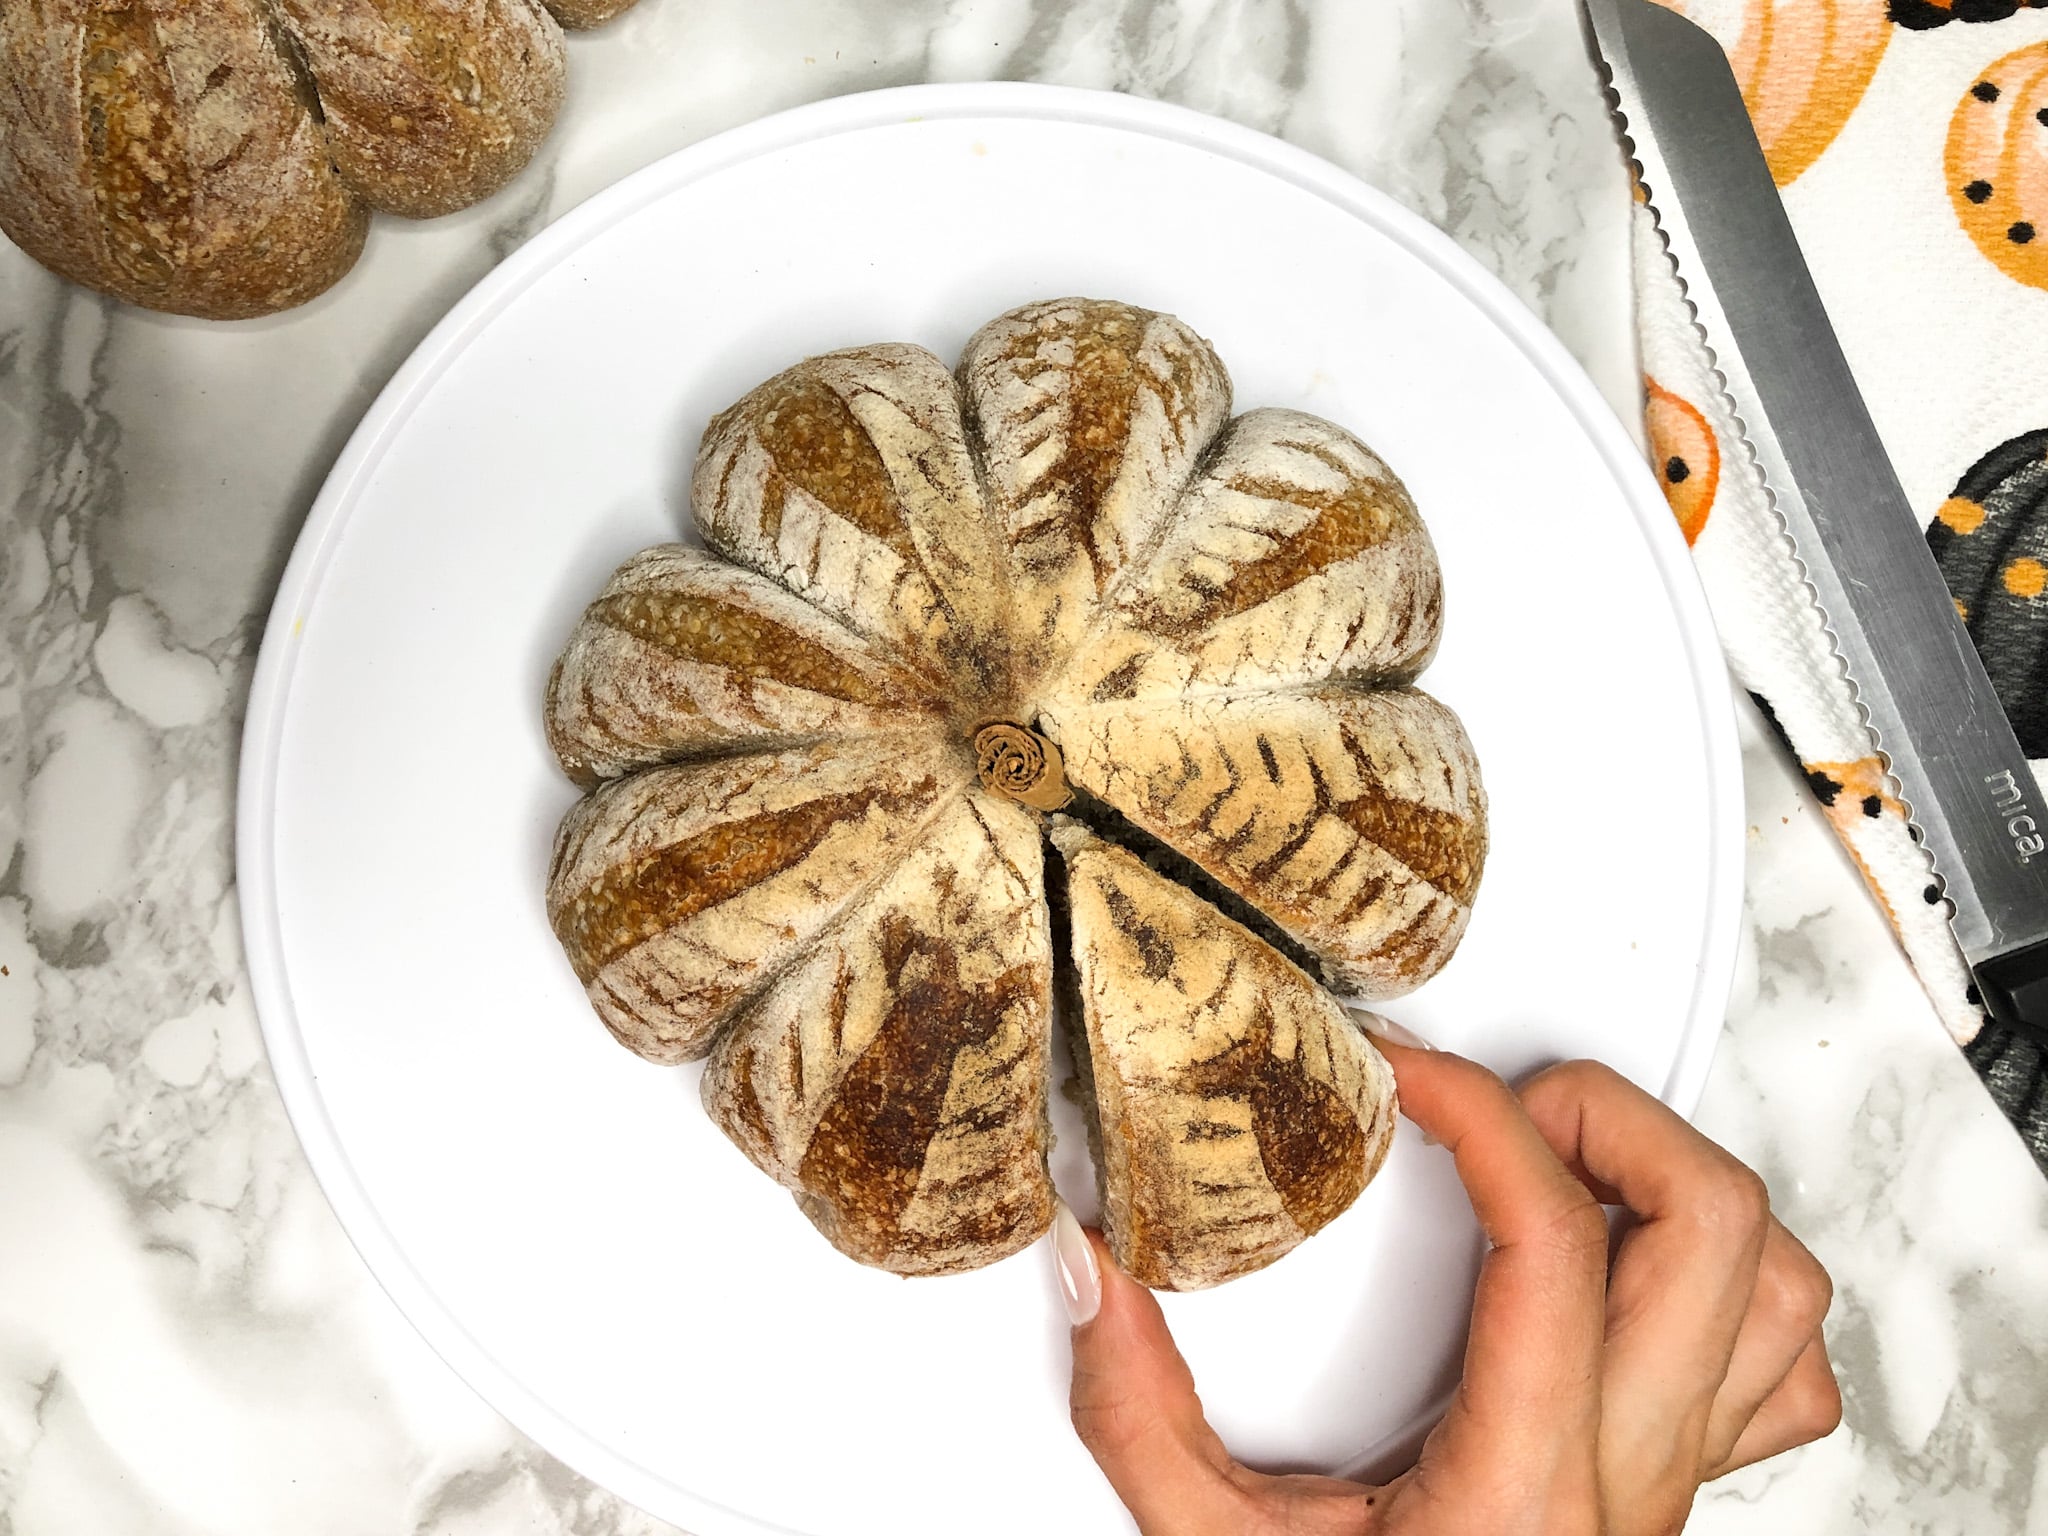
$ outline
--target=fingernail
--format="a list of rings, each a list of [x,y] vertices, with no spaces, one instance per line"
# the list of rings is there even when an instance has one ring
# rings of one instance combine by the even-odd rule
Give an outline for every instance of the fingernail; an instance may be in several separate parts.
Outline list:
[[[1412,1030],[1394,1021],[1363,1009],[1353,1008],[1350,1011],[1370,1037],[1401,1047],[1434,1053],[1438,1048]],[[1424,1130],[1419,1137],[1425,1146],[1434,1147],[1442,1145],[1436,1138]]]
[[[1368,1034],[1385,1040],[1397,1046],[1421,1051],[1435,1051],[1437,1047],[1412,1030],[1394,1021],[1364,1010],[1354,1009],[1353,1013]]]
[[[1064,1201],[1057,1201],[1052,1233],[1052,1249],[1055,1275],[1072,1327],[1084,1326],[1095,1318],[1101,1303],[1101,1279],[1095,1254],[1080,1223]]]

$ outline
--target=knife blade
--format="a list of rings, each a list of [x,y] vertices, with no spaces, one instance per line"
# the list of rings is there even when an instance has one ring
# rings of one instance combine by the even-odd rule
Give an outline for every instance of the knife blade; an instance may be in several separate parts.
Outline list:
[[[1952,908],[1950,922],[1988,1011],[2003,1022],[2048,1041],[2048,807],[1967,633],[1862,399],[1801,253],[1724,51],[1711,34],[1654,0],[1583,0],[1624,138],[1763,480],[1802,563],[1865,715]]]

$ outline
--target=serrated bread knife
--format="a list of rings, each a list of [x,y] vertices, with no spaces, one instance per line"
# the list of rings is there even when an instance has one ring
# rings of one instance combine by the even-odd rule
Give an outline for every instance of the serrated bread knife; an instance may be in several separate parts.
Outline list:
[[[1804,261],[1725,55],[1711,35],[1654,0],[1584,0],[1595,46],[1608,71],[1622,132],[1772,499],[1780,512],[1867,717],[1951,905],[1953,930],[1987,1009],[2002,1022],[2048,1041],[2048,806],[1966,632],[1859,393]]]

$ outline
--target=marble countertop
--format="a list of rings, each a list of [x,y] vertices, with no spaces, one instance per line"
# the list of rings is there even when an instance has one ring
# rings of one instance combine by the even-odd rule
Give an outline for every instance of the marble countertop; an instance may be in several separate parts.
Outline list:
[[[668,1530],[568,1471],[497,1418],[430,1353],[360,1265],[310,1177],[267,1071],[241,953],[231,853],[235,755],[259,628],[293,536],[340,445],[381,384],[455,298],[526,235],[623,173],[717,130],[811,98],[926,79],[1029,78],[1157,95],[1278,133],[1345,164],[1447,229],[1548,320],[1622,409],[1636,388],[1627,299],[1626,195],[1569,6],[1551,0],[646,0],[605,34],[573,41],[571,103],[536,165],[485,206],[426,227],[380,220],[357,273],[301,313],[226,328],[143,314],[67,287],[0,247],[0,1030],[0,1530],[13,1536],[575,1532]],[[1779,1211],[1837,1278],[1829,1335],[1844,1387],[1846,1424],[1828,1440],[1708,1489],[1690,1531],[2041,1533],[2048,1518],[2048,1187],[1940,1028],[1836,842],[1756,718],[1744,717],[1750,854],[1741,971],[1700,1123],[1766,1175]]]

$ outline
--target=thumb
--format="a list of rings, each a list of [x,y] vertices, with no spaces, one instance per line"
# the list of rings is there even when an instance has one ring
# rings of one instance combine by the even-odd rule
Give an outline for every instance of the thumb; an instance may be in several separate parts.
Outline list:
[[[1248,1527],[1234,1462],[1204,1417],[1191,1373],[1173,1341],[1155,1296],[1116,1267],[1100,1234],[1083,1229],[1067,1206],[1059,1204],[1053,1232],[1056,1273],[1074,1319],[1071,1412],[1076,1432],[1146,1536],[1236,1536]]]

